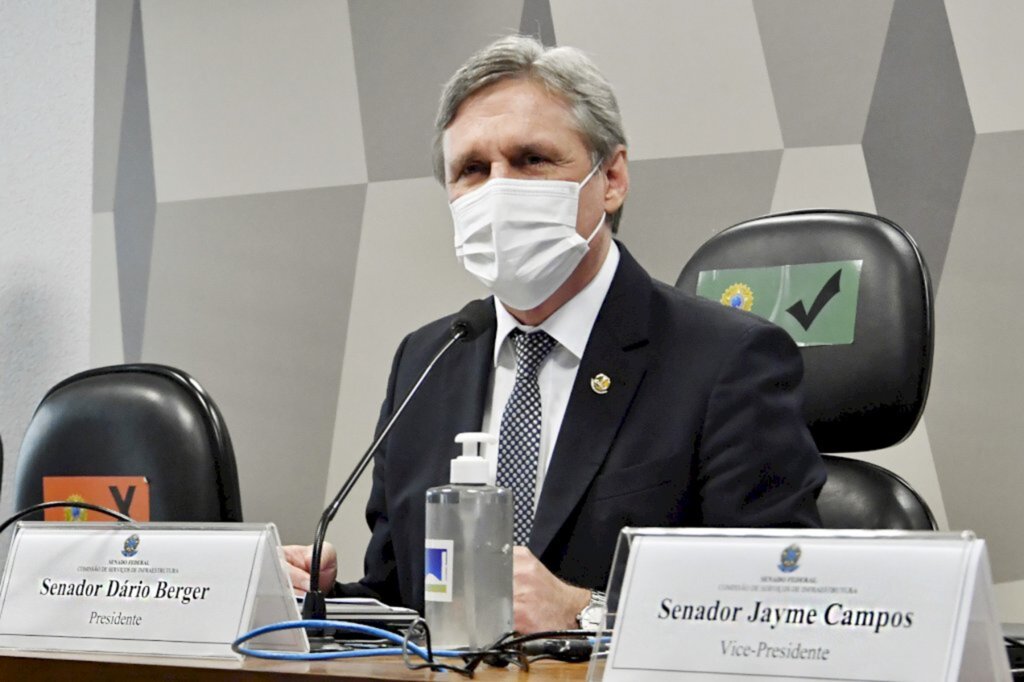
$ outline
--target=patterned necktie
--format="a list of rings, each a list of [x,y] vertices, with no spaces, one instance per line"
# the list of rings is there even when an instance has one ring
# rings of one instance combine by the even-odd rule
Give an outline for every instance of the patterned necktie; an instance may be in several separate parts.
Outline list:
[[[542,330],[528,334],[516,329],[511,335],[515,348],[517,361],[514,387],[504,410],[500,426],[497,484],[511,489],[514,497],[514,540],[516,545],[526,545],[529,539],[533,520],[533,511],[541,437],[541,398],[537,375],[539,366],[557,342]]]

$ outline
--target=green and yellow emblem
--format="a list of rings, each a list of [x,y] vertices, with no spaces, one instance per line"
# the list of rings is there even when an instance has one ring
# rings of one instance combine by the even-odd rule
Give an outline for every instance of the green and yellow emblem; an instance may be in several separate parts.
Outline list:
[[[64,507],[64,517],[66,522],[82,522],[87,521],[89,511],[83,508],[71,507]],[[85,498],[77,494],[73,494],[67,498],[67,502],[77,503],[86,502]]]
[[[726,288],[719,301],[724,305],[748,311],[752,309],[754,301],[754,297],[753,292],[749,286],[743,283],[735,283]]]

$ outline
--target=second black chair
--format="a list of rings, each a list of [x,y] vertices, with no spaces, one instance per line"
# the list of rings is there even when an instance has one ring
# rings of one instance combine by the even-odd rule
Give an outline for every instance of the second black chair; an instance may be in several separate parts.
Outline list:
[[[93,369],[75,375],[54,386],[41,401],[27,429],[18,459],[14,489],[14,507],[19,510],[42,501],[42,479],[47,476],[145,476],[149,483],[151,521],[242,521],[242,509],[235,459],[227,428],[216,404],[190,375],[171,367],[151,364],[129,364]]]
[[[675,286],[694,293],[701,271],[767,267],[854,260],[861,261],[853,343],[801,347],[804,364],[805,420],[820,451],[834,453],[878,450],[897,444],[914,430],[924,409],[930,381],[934,328],[931,282],[922,254],[908,233],[890,220],[864,213],[833,210],[805,210],[756,218],[727,228],[707,241],[684,266]],[[901,478],[881,467],[848,458],[824,456],[829,476],[818,502],[826,528],[899,529],[936,529],[935,520],[923,499]]]

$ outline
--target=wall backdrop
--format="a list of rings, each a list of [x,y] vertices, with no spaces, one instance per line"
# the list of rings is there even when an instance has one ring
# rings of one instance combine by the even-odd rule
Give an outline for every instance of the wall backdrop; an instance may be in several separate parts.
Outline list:
[[[25,428],[38,401],[51,385],[90,364],[90,274],[94,76],[96,7],[88,2],[42,3],[31,0],[0,0],[0,434],[3,444],[0,493],[0,519],[10,515],[16,455]],[[4,560],[11,530],[0,537],[0,561]]]
[[[652,274],[670,283],[699,244],[731,223],[769,212],[810,206],[876,211],[909,229],[926,255],[937,291],[937,347],[931,396],[922,424],[906,443],[870,458],[904,475],[928,499],[944,528],[972,528],[989,541],[1004,620],[1024,621],[1024,551],[1014,519],[1024,517],[1021,399],[1024,329],[1015,299],[1024,291],[1024,239],[1016,223],[1024,208],[1024,5],[1014,0],[648,0],[628,3],[611,0],[348,0],[177,1],[99,0],[97,5],[91,340],[92,364],[142,360],[177,365],[194,374],[220,404],[235,443],[247,520],[275,520],[286,542],[308,542],[321,509],[369,442],[393,350],[406,332],[482,293],[454,261],[445,193],[430,177],[429,142],[439,86],[471,52],[511,30],[586,50],[614,83],[626,122],[633,184],[620,237]],[[341,547],[343,571],[355,578],[367,534],[361,518],[368,487],[365,480],[336,521],[331,537]]]

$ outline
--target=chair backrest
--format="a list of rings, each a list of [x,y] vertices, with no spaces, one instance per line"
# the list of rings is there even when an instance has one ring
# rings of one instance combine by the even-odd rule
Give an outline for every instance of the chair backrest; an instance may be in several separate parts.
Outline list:
[[[862,260],[853,344],[802,347],[805,370],[805,416],[818,448],[824,452],[846,452],[875,450],[894,445],[911,433],[923,411],[929,386],[933,343],[933,310],[930,278],[921,253],[910,236],[898,225],[877,216],[857,212],[814,210],[765,216],[730,227],[711,238],[690,259],[677,280],[677,286],[693,293],[700,271],[854,260]]]
[[[923,411],[930,382],[934,331],[931,281],[924,259],[910,235],[896,224],[878,216],[851,211],[807,210],[760,217],[729,227],[708,240],[685,265],[675,285],[693,293],[701,271],[859,260],[861,264],[853,343],[801,347],[804,364],[805,419],[819,449],[830,453],[878,450],[899,443],[913,431]],[[909,490],[905,482],[873,464],[854,474],[856,460],[844,460],[841,465],[828,463],[830,478],[818,501],[827,527],[886,527],[871,525],[888,516],[884,512],[856,515],[855,508],[878,504],[882,489],[895,490],[901,487],[892,480],[882,480],[884,471]],[[934,528],[931,512],[915,492],[911,496],[924,506],[923,515]],[[860,518],[859,525],[830,526],[840,517],[846,524]],[[840,503],[851,507],[844,510],[829,508]],[[855,501],[857,488],[863,496]]]
[[[151,364],[130,364],[93,369],[75,375],[55,385],[40,402],[26,431],[15,473],[15,509],[22,509],[42,501],[42,480],[44,476],[145,476],[149,481],[151,521],[242,521],[242,513],[238,477],[231,440],[218,407],[190,375],[170,367]]]

